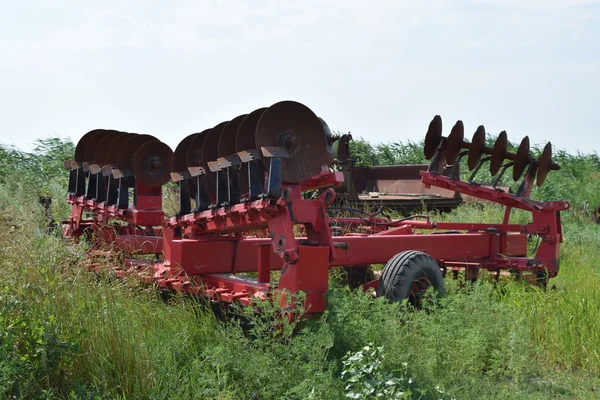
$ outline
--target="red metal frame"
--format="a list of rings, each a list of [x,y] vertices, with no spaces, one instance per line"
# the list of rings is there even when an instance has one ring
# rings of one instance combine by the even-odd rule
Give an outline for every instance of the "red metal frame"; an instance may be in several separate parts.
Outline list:
[[[325,310],[329,268],[339,266],[365,266],[385,263],[396,254],[405,250],[420,250],[434,258],[443,270],[463,268],[467,279],[475,279],[481,269],[492,271],[504,270],[542,274],[548,278],[556,276],[559,268],[559,252],[562,239],[560,211],[570,208],[567,202],[540,202],[428,172],[421,171],[423,184],[451,190],[506,206],[504,222],[496,224],[433,222],[428,219],[391,220],[386,218],[335,218],[327,216],[327,207],[336,198],[333,189],[327,189],[315,200],[302,199],[302,191],[343,184],[343,174],[323,172],[301,184],[284,184],[284,196],[279,199],[263,199],[182,216],[163,219],[160,188],[141,187],[133,208],[125,210],[117,209],[80,197],[68,196],[73,211],[65,226],[65,237],[76,237],[92,231],[97,247],[107,243],[128,254],[127,264],[114,267],[119,275],[134,273],[142,279],[160,286],[185,293],[203,295],[220,302],[249,304],[256,298],[264,298],[281,293],[304,293],[308,313],[319,313]],[[532,212],[532,222],[527,224],[509,224],[509,218],[512,207]],[[528,258],[528,235],[539,235],[541,239],[535,254]],[[163,255],[160,262],[135,261],[132,253]],[[330,229],[331,223],[342,226],[350,232],[340,236],[333,236]],[[251,235],[258,230],[266,230],[270,236],[261,239]],[[278,283],[271,282],[271,271],[281,271]],[[363,288],[377,289],[377,281],[364,283]],[[235,274],[255,272],[258,278],[252,279]],[[130,223],[126,226],[109,223],[114,219]],[[91,219],[83,219],[84,210],[94,215]],[[431,235],[422,230],[434,230]]]

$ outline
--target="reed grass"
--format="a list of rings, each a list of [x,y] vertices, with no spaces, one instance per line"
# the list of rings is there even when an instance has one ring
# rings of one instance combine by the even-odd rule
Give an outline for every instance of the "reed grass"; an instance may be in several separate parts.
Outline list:
[[[59,232],[47,232],[44,212],[38,204],[34,178],[15,179],[6,168],[0,176],[0,398],[199,399],[340,399],[346,396],[342,359],[346,354],[360,351],[368,342],[383,347],[383,369],[392,374],[407,368],[418,390],[411,398],[441,398],[498,399],[597,398],[600,368],[600,279],[599,230],[583,200],[594,201],[587,193],[573,193],[574,211],[564,213],[565,241],[561,251],[561,271],[545,290],[512,281],[495,284],[483,281],[471,286],[447,279],[448,295],[432,311],[415,313],[398,304],[390,304],[367,293],[350,291],[339,279],[331,279],[328,312],[282,340],[268,328],[268,320],[258,313],[246,317],[255,328],[250,336],[236,321],[220,321],[203,301],[177,296],[165,300],[158,292],[135,281],[114,280],[108,276],[89,272],[85,244],[77,246],[61,239]],[[434,216],[443,220],[498,222],[503,211],[495,206],[465,205],[449,214]],[[67,212],[57,197],[52,205],[56,221]],[[47,189],[64,184],[48,175]],[[514,221],[525,222],[526,215],[515,211]],[[435,386],[446,392],[446,397],[436,395]]]

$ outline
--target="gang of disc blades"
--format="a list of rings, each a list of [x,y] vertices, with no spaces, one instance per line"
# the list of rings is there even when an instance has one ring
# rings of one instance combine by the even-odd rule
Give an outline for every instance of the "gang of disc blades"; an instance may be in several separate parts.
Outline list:
[[[271,106],[263,113],[258,123],[256,131],[256,147],[259,151],[262,147],[283,147],[290,156],[282,159],[282,180],[291,183],[297,183],[308,179],[320,171],[327,160],[326,141],[321,122],[315,113],[305,105],[294,101],[282,101]],[[270,160],[263,159],[263,163],[268,170]]]
[[[133,158],[137,150],[145,143],[151,141],[158,141],[158,139],[151,135],[144,134],[140,134],[132,137],[123,143],[118,153],[117,159],[116,166],[119,170],[132,170],[133,165],[132,164]]]
[[[123,134],[119,136],[111,142],[109,146],[106,151],[104,158],[105,162],[105,165],[117,166],[118,159],[118,155],[120,150],[125,143],[127,141],[133,137],[139,135],[135,133],[123,132]]]
[[[236,152],[248,150],[256,149],[256,143],[255,139],[256,129],[259,120],[262,115],[267,108],[265,107],[254,110],[250,113],[243,119],[238,128],[236,136]]]
[[[94,159],[95,163],[101,166],[108,164],[106,161],[106,154],[108,149],[114,140],[121,136],[124,132],[115,131],[111,131],[104,135],[102,139],[98,144],[95,151],[94,155]]]
[[[203,166],[202,155],[202,150],[205,138],[208,133],[211,129],[207,129],[195,135],[189,145],[186,155],[186,161],[188,167],[196,167]]]
[[[536,179],[536,184],[539,188],[544,182],[550,169],[552,162],[552,146],[549,141],[545,146],[541,156],[538,161],[538,167]]]
[[[507,151],[507,135],[506,131],[501,131],[497,139],[491,152],[490,167],[490,173],[492,176],[498,173],[506,157]]]
[[[218,157],[228,157],[236,153],[236,140],[238,129],[247,114],[243,114],[238,116],[234,118],[225,125],[220,135],[218,143]]]
[[[323,128],[323,132],[325,137],[326,149],[326,163],[329,167],[332,164],[335,158],[334,151],[334,144],[333,135],[327,123],[323,119],[319,117],[319,119]]]
[[[173,151],[169,146],[164,143],[157,140],[153,140],[143,143],[135,153],[132,164],[135,178],[139,180],[147,186],[156,187],[161,186],[169,181],[172,168]]]
[[[485,146],[485,129],[483,125],[480,125],[477,129],[473,136],[470,146],[468,156],[468,166],[469,170],[473,170],[477,165],[480,160],[484,150]]]
[[[518,181],[526,168],[530,161],[530,153],[529,155],[530,148],[530,144],[528,136],[525,136],[522,140],[516,153],[513,168],[513,180]]]
[[[429,125],[426,136],[424,146],[424,155],[427,160],[431,159],[434,155],[437,148],[442,138],[442,120],[440,115],[436,115],[432,120]]]
[[[95,161],[95,151],[100,142],[103,140],[106,135],[110,133],[116,131],[110,130],[102,130],[102,131],[90,137],[90,139],[86,141],[85,147],[83,153],[83,162],[92,163]]]
[[[173,161],[172,159],[173,171],[171,172],[178,172],[187,171],[188,166],[187,159],[187,153],[191,144],[193,140],[199,133],[192,133],[179,142],[173,154]]]
[[[449,136],[448,137],[446,147],[446,163],[449,165],[453,165],[455,162],[457,157],[461,150],[463,145],[464,135],[464,126],[462,121],[458,120],[453,127]]]
[[[76,146],[74,157],[75,161],[76,161],[80,164],[84,162],[84,151],[88,141],[93,137],[106,131],[107,130],[101,129],[96,129],[86,133],[82,137],[78,142]]]
[[[214,127],[207,133],[202,146],[202,165],[207,172],[210,171],[208,163],[213,162],[217,160],[219,156],[218,149],[219,139],[224,127],[230,121],[225,121],[218,124]],[[216,174],[212,173],[207,173],[208,179],[212,184],[216,184]]]

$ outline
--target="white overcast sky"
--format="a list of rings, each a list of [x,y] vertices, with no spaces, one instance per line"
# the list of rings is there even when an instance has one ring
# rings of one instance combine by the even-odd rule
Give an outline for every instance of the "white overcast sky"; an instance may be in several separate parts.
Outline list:
[[[186,135],[286,98],[304,103],[327,121],[333,130],[349,131],[374,143],[422,138],[433,115],[441,114],[446,133],[457,119],[463,119],[468,136],[482,123],[491,134],[505,129],[514,142],[529,134],[532,143],[553,142],[557,147],[585,152],[600,150],[600,1],[585,0],[392,1],[319,0],[285,1],[180,0],[166,1],[0,0],[0,142],[29,150],[34,139],[52,136],[71,137],[75,142],[87,131],[98,128],[153,134],[173,147]]]

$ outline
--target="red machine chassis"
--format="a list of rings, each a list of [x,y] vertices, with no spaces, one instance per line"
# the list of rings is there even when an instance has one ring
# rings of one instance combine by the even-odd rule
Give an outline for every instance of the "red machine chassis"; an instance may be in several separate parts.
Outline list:
[[[282,198],[267,198],[165,219],[162,209],[161,190],[150,191],[137,182],[139,193],[133,207],[128,209],[109,207],[81,196],[69,195],[68,201],[72,206],[72,215],[65,223],[64,236],[77,238],[84,233],[93,239],[97,250],[107,245],[126,253],[125,263],[113,266],[119,276],[134,274],[145,281],[180,292],[205,296],[219,302],[249,304],[256,298],[263,298],[282,293],[305,293],[305,305],[309,314],[320,313],[326,308],[325,294],[328,289],[329,268],[339,266],[355,266],[366,267],[372,264],[384,264],[396,254],[406,250],[419,250],[433,257],[443,271],[464,269],[466,279],[475,279],[481,269],[498,272],[503,270],[533,274],[546,280],[557,275],[559,268],[559,252],[562,235],[560,211],[570,208],[567,202],[542,202],[423,171],[420,176],[425,185],[439,187],[493,202],[505,206],[506,210],[502,224],[432,222],[428,218],[396,220],[381,218],[334,218],[329,216],[327,208],[335,199],[335,192],[330,187],[343,183],[342,173],[321,173],[301,184],[283,184]],[[514,208],[531,211],[532,221],[527,224],[509,224],[510,211]],[[327,187],[316,200],[302,200],[302,191]],[[528,257],[528,238],[532,234],[541,238],[533,255]],[[159,254],[159,262],[136,259],[136,255]],[[349,231],[341,236],[332,236],[331,225],[340,226]],[[271,282],[272,271],[280,271],[279,282]],[[377,289],[377,281],[364,282],[363,287]],[[238,273],[257,273],[253,279]],[[91,214],[91,218],[83,219],[84,212]],[[436,230],[427,235],[423,230]]]

